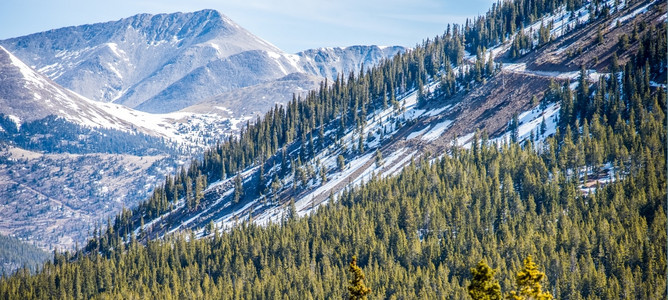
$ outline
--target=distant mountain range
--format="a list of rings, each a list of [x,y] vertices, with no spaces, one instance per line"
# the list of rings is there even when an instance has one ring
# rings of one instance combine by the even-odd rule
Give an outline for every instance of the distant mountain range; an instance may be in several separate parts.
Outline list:
[[[355,46],[346,48],[328,48],[309,50],[295,54],[289,54],[249,32],[215,10],[204,10],[196,12],[151,15],[142,14],[111,22],[63,28],[0,41],[1,45],[32,67],[59,84],[77,93],[94,100],[116,103],[147,112],[162,113],[177,111],[209,98],[228,92],[260,84],[266,85],[293,73],[300,73],[333,79],[339,74],[359,70],[362,65],[371,66],[406,49],[402,47]],[[296,91],[312,88],[311,80],[300,82]]]

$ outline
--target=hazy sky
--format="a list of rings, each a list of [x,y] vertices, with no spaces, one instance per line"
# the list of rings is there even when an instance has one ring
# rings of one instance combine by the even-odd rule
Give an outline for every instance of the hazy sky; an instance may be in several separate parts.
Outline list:
[[[494,0],[288,0],[102,0],[2,0],[0,4],[0,39],[10,38],[61,27],[111,21],[141,13],[153,13],[190,12],[208,8],[215,9],[226,15],[243,27],[287,52],[297,52],[305,49],[330,46],[345,46],[365,44],[413,46],[426,38],[441,34],[449,23],[463,23],[465,19],[486,12]]]

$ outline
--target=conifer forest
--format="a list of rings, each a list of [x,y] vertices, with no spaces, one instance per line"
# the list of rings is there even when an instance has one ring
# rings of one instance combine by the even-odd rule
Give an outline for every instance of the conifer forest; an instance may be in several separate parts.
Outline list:
[[[605,20],[617,9],[600,0],[519,0],[495,2],[487,13],[463,24],[446,26],[444,33],[373,67],[340,76],[333,82],[322,82],[320,88],[268,112],[265,116],[247,124],[241,134],[222,140],[158,186],[150,197],[133,209],[126,209],[94,232],[89,242],[75,251],[54,252],[51,259],[37,270],[26,268],[0,278],[0,299],[543,299],[663,299],[667,298],[666,133],[666,87],[654,83],[666,81],[666,22],[636,24],[637,29],[619,38],[616,52],[597,81],[588,80],[586,66],[582,66],[576,80],[552,80],[534,106],[560,105],[555,133],[541,141],[512,138],[510,142],[493,142],[488,132],[476,132],[468,148],[453,143],[444,155],[424,155],[414,160],[396,176],[376,177],[356,187],[350,187],[310,214],[300,217],[293,211],[280,221],[258,226],[250,220],[224,231],[211,227],[203,238],[188,230],[157,238],[135,229],[173,209],[179,199],[186,199],[189,210],[205,205],[203,192],[211,182],[233,178],[236,202],[270,192],[272,178],[260,178],[260,189],[246,189],[239,173],[251,166],[275,170],[278,176],[292,172],[349,131],[364,129],[367,114],[396,104],[396,98],[417,89],[419,106],[427,106],[468,92],[502,72],[502,63],[486,56],[487,49],[511,39],[507,59],[517,59],[551,42],[549,24],[540,25],[537,42],[524,35],[525,27],[565,7],[568,12],[587,6],[592,19]],[[438,82],[435,92],[422,92],[424,84]],[[477,58],[463,69],[465,52]],[[362,142],[352,151],[366,152]],[[622,58],[621,52],[633,51]]]

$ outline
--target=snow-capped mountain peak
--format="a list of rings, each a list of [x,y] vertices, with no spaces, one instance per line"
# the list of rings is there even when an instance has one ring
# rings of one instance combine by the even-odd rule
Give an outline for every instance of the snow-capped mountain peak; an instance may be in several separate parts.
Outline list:
[[[254,35],[221,13],[215,10],[202,10],[198,12],[162,14],[141,14],[111,22],[62,28],[1,41],[2,45],[21,59],[62,86],[91,99],[103,102],[113,102],[148,112],[158,113],[173,112],[212,97],[238,89],[270,82],[296,72],[332,78],[339,74],[357,70],[363,64],[369,66],[404,49],[399,47],[381,49],[367,46],[306,51],[298,54],[288,54],[265,40]]]
[[[194,13],[152,14],[142,14],[112,22],[63,28],[6,40],[0,43],[17,56],[63,86],[92,99],[105,102],[112,101],[134,107],[155,96],[193,71],[215,61],[224,60],[247,51],[258,50],[280,53],[278,48],[255,36],[215,10],[203,10]],[[238,86],[244,83],[236,82]]]

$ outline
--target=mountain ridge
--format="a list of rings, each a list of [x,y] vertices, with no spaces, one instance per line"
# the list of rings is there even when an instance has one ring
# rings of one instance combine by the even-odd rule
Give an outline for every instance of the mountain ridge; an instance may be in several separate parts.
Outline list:
[[[338,52],[340,64],[326,67],[323,63],[314,62],[307,54],[317,55],[317,51],[308,51],[301,54],[289,54],[246,30],[218,11],[209,9],[190,13],[154,14],[140,14],[115,21],[67,27],[0,41],[0,45],[4,46],[18,57],[63,86],[94,100],[117,103],[149,112],[160,113],[171,112],[187,107],[207,98],[240,88],[273,81],[294,72],[301,72],[319,76],[332,78],[339,74],[357,70],[362,64],[371,65],[406,49],[398,46],[382,49],[368,45],[373,55],[366,57],[355,55],[351,50]],[[205,84],[212,81],[218,84]]]

